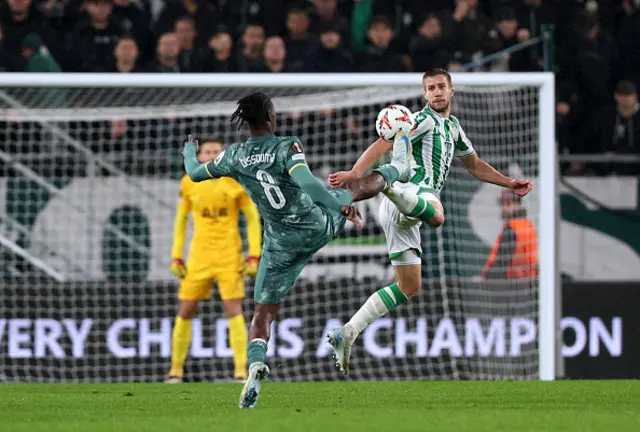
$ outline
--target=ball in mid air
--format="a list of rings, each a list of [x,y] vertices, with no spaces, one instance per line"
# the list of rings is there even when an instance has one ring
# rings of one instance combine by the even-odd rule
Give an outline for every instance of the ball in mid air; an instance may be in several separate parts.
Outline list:
[[[380,137],[387,141],[393,141],[394,138],[398,131],[402,130],[408,136],[414,127],[414,121],[411,113],[409,109],[401,105],[390,105],[379,112],[376,122],[376,131]]]

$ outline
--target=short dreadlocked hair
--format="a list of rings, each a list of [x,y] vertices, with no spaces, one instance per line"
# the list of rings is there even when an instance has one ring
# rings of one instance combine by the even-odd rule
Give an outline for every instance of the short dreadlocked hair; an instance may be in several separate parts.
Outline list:
[[[261,92],[255,92],[242,98],[237,102],[238,107],[234,113],[233,113],[231,121],[235,123],[240,128],[244,122],[248,123],[251,128],[259,128],[265,126],[269,120],[269,111],[273,108],[273,104],[269,96]]]

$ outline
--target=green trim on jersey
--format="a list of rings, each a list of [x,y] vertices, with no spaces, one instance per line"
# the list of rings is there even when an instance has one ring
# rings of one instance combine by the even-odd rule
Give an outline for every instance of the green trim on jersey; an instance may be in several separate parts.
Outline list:
[[[433,130],[434,131],[433,140],[432,156],[433,178],[433,184],[436,189],[440,181],[440,168],[442,156],[442,138],[439,129],[437,122]]]
[[[464,142],[463,138],[463,134],[459,121],[455,116],[451,115],[450,117],[450,121],[458,130],[458,139],[454,141],[455,150],[460,151],[467,151],[469,150],[469,146]]]
[[[418,166],[415,170],[415,174],[410,180],[411,183],[417,184],[423,181],[426,176],[426,169],[424,166],[424,164],[422,152],[423,148],[422,143],[423,138],[428,134],[428,131],[417,136],[411,140],[412,146],[412,155],[415,161]],[[416,117],[416,130],[422,122],[428,117],[428,114],[425,107]]]
[[[420,256],[421,258],[422,254],[418,249],[414,248],[410,248],[399,252],[389,253],[388,255],[389,259],[395,259],[399,257],[405,252],[410,251],[414,251],[419,258]]]
[[[419,195],[423,193],[424,192],[435,192],[439,194],[439,192],[437,189],[433,188],[420,187],[417,194]]]
[[[415,172],[414,176],[409,180],[413,183],[417,184],[423,181],[426,176],[426,169],[424,166],[422,156],[422,139],[428,134],[426,132],[416,137],[412,140],[412,144],[419,144],[414,146],[412,152],[414,159],[419,166],[414,170]]]

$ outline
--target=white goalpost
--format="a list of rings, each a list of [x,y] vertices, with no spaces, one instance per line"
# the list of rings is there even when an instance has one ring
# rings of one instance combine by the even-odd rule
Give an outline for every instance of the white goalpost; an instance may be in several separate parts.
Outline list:
[[[201,140],[218,138],[228,144],[247,139],[247,131],[234,128],[229,119],[239,98],[256,89],[271,95],[278,112],[279,134],[300,136],[313,172],[324,181],[330,172],[349,168],[375,137],[374,121],[380,108],[396,102],[418,112],[424,105],[421,74],[34,74],[0,74],[0,131],[5,141],[0,151],[0,295],[0,381],[158,381],[168,369],[172,320],[176,310],[177,283],[168,271],[179,179],[182,174],[181,146],[189,132]],[[534,280],[479,280],[479,275],[502,225],[497,188],[472,179],[456,161],[441,194],[447,220],[441,229],[423,228],[423,289],[409,304],[368,328],[354,352],[353,379],[555,379],[558,330],[557,201],[554,76],[550,73],[454,73],[454,113],[480,156],[508,175],[533,179],[534,191],[524,200],[525,210],[537,229],[539,276]],[[390,282],[393,276],[378,218],[378,198],[358,204],[366,220],[361,231],[348,224],[343,234],[316,255],[301,275],[274,328],[269,354],[275,380],[328,380],[340,378],[333,369],[323,335],[331,327],[345,321],[374,290]],[[214,299],[200,311],[187,364],[187,380],[221,380],[231,375],[232,365],[220,301]],[[250,317],[252,284],[248,279],[245,315]]]

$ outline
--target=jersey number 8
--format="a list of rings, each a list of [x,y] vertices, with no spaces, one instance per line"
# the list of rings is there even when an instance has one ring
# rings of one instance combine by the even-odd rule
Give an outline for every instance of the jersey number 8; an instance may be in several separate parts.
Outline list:
[[[275,209],[281,209],[286,205],[286,200],[281,190],[278,186],[274,178],[267,172],[263,170],[258,170],[256,173],[256,178],[261,184],[264,190],[267,199],[270,205]]]

